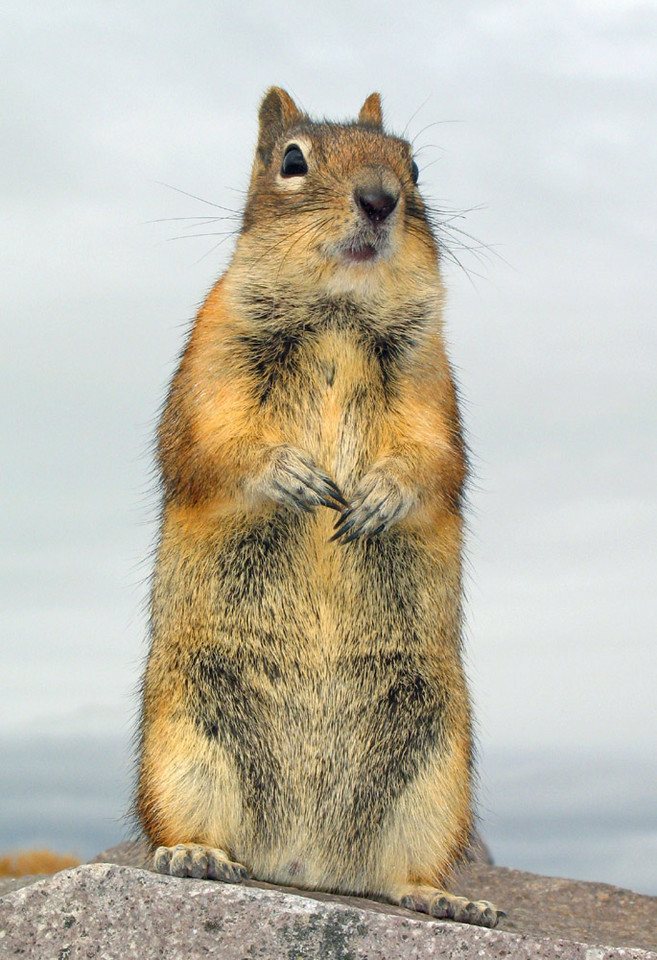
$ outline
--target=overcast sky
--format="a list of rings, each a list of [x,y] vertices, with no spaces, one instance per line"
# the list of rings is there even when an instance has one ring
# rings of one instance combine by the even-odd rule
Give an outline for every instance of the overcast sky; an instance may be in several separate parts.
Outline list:
[[[144,604],[156,505],[149,448],[159,408],[189,321],[230,256],[233,219],[199,227],[175,218],[225,214],[170,187],[239,212],[251,165],[259,100],[269,84],[283,85],[312,114],[352,119],[370,91],[382,92],[388,128],[414,138],[422,191],[453,225],[473,236],[444,235],[465,269],[446,263],[448,337],[461,386],[476,474],[470,508],[468,654],[483,750],[593,754],[628,751],[657,758],[655,648],[657,562],[655,244],[657,181],[657,5],[653,2],[376,2],[286,3],[5,2],[0,41],[3,76],[0,262],[3,300],[0,403],[3,428],[0,722],[5,732],[130,731],[145,637]]]

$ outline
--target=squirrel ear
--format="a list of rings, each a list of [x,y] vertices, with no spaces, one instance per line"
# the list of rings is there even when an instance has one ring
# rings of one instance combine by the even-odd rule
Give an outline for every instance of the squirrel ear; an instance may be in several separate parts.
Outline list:
[[[359,113],[358,122],[367,125],[382,128],[383,122],[381,103],[381,99],[379,93],[372,93],[365,101]]]
[[[264,96],[259,111],[259,131],[256,155],[256,166],[260,169],[266,167],[269,162],[273,148],[278,138],[297,120],[301,119],[302,115],[292,99],[286,91],[277,87],[271,87]]]

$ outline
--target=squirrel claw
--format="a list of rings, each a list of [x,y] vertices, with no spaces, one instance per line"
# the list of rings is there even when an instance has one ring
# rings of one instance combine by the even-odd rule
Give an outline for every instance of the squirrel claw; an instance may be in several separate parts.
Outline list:
[[[276,490],[278,490],[285,502],[298,508],[307,513],[312,513],[312,507],[305,503],[300,497],[296,496],[285,488],[282,484],[277,481],[274,481],[273,485]]]
[[[185,844],[182,843],[172,847],[159,846],[155,852],[153,860],[154,869],[159,873],[181,878],[186,877],[201,879],[219,880],[229,883],[240,883],[249,877],[248,872],[242,864],[232,861],[225,850],[193,843]]]
[[[339,512],[348,504],[336,483],[317,468],[312,458],[302,451],[285,444],[275,449],[266,468],[253,484],[255,492],[265,495],[286,506],[310,512],[317,506],[324,506]]]
[[[327,487],[331,490],[331,494],[335,500],[345,508],[349,506],[340,489],[330,478],[324,475],[321,475],[321,479]]]
[[[371,539],[388,530],[391,526],[404,518],[414,503],[414,495],[405,485],[397,480],[389,465],[381,463],[371,469],[361,481],[352,499],[352,507],[343,513],[335,525],[335,533],[331,541],[340,539],[344,545],[360,537]]]
[[[433,887],[416,885],[409,887],[402,895],[392,900],[407,909],[427,914],[438,919],[448,919],[490,928],[495,927],[500,919],[507,915],[488,901],[482,900],[470,900]]]
[[[334,525],[334,530],[338,530],[345,522],[351,514],[353,512],[352,508],[348,508],[343,511],[340,516],[336,521]]]

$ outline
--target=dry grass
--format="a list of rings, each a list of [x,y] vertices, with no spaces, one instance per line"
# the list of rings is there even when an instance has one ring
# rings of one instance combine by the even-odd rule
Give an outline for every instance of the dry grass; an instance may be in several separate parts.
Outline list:
[[[46,849],[40,850],[29,850],[21,852],[12,852],[0,857],[0,877],[15,877],[41,873],[51,874],[61,870],[80,865],[80,860],[70,854],[61,855]]]

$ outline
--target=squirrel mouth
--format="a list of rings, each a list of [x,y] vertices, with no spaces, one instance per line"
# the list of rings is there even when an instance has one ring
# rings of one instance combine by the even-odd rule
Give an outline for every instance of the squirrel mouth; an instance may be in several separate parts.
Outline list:
[[[344,258],[349,262],[354,262],[359,263],[368,261],[373,259],[378,255],[378,250],[372,244],[364,244],[362,245],[349,247],[343,251]]]

